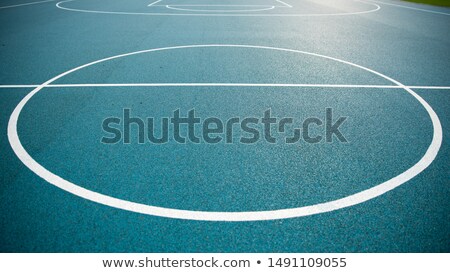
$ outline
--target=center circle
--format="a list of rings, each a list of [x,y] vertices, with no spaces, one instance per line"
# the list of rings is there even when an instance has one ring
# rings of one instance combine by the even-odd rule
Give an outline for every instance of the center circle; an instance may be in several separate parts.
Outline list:
[[[360,11],[336,12],[332,11],[328,13],[295,13],[295,11],[291,13],[286,12],[287,5],[280,8],[273,6],[268,6],[260,9],[238,10],[202,10],[185,8],[175,5],[165,5],[164,8],[169,11],[153,11],[151,10],[147,12],[135,11],[118,10],[118,11],[100,9],[80,8],[70,7],[65,4],[76,2],[79,0],[65,0],[56,3],[56,7],[63,10],[78,12],[100,14],[132,15],[164,16],[211,16],[252,17],[311,17],[334,16],[344,16],[365,14],[379,11],[381,8],[378,4],[371,2],[367,2],[360,0],[354,0],[364,5],[371,6],[372,8]],[[276,10],[283,10],[282,12],[274,13],[270,12]],[[174,10],[185,11],[187,13],[179,13]],[[264,13],[257,13],[261,11]],[[269,11],[266,13],[263,11]]]
[[[442,128],[438,117],[429,104],[413,91],[399,82],[385,75],[365,67],[343,60],[319,54],[297,50],[265,46],[222,44],[211,44],[207,45],[190,45],[159,48],[138,51],[114,56],[95,61],[75,68],[65,72],[45,82],[26,95],[16,107],[11,115],[8,125],[8,139],[13,150],[21,161],[31,170],[46,181],[66,191],[78,196],[101,204],[134,212],[151,215],[173,218],[193,220],[222,221],[252,221],[280,219],[305,216],[332,211],[361,203],[381,195],[403,184],[421,172],[430,165],[435,158],[440,148],[442,141]],[[433,138],[426,152],[418,162],[405,171],[390,179],[366,190],[335,200],[302,207],[275,210],[257,211],[228,212],[222,211],[199,211],[175,209],[148,205],[116,198],[86,189],[71,182],[46,169],[31,156],[23,146],[18,135],[17,127],[20,114],[27,103],[38,92],[59,79],[81,69],[112,60],[134,55],[153,52],[194,48],[241,48],[262,49],[302,54],[325,59],[352,66],[373,74],[391,82],[411,95],[422,105],[427,112],[432,122],[433,128]]]

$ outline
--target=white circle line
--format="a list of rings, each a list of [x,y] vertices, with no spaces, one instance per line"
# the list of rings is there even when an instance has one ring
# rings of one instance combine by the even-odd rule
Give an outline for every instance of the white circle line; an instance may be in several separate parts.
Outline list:
[[[57,0],[45,0],[43,1],[31,2],[19,4],[12,5],[6,6],[1,6],[0,9],[7,9],[11,8],[27,6],[32,5],[40,4],[49,2],[53,2]]]
[[[62,6],[62,4],[75,1],[77,0],[64,0],[56,3],[56,7],[60,9],[75,12],[79,12],[99,14],[105,14],[128,15],[135,15],[158,16],[206,16],[229,17],[239,16],[246,17],[309,17],[332,16],[339,16],[358,15],[370,13],[375,12],[381,9],[381,8],[378,4],[359,0],[353,0],[355,1],[374,6],[375,8],[370,10],[357,12],[345,13],[314,14],[211,14],[213,13],[204,14],[196,13],[198,14],[190,13],[167,13],[147,12],[149,13],[141,12],[134,12],[112,11],[86,10],[81,9],[69,8]]]
[[[216,10],[210,9],[212,10],[198,9],[192,9],[180,7],[177,5],[166,5],[165,7],[169,9],[183,11],[202,12],[251,12],[264,11],[271,10],[275,8],[275,6],[266,6],[265,8],[261,8],[255,9],[257,8],[242,10],[231,10],[233,9],[225,10]],[[206,4],[204,7],[207,6]]]
[[[205,45],[191,45],[167,47],[138,51],[114,56],[95,61],[72,69],[54,77],[40,85],[24,97],[16,107],[10,117],[8,125],[8,139],[13,150],[21,161],[31,170],[46,181],[68,192],[88,200],[109,206],[138,213],[164,217],[191,220],[218,221],[250,221],[271,220],[306,216],[321,213],[328,212],[362,203],[379,196],[405,183],[420,173],[431,164],[437,155],[442,143],[442,129],[440,121],[436,113],[426,101],[413,91],[399,82],[389,77],[371,69],[346,61],[323,55],[297,50],[274,47],[262,46],[230,44],[207,44]],[[319,57],[350,65],[375,74],[401,87],[418,100],[425,109],[430,117],[433,127],[433,137],[431,143],[423,157],[414,165],[402,173],[376,186],[340,199],[303,207],[263,211],[228,212],[196,211],[159,207],[123,200],[88,190],[62,178],[46,169],[31,157],[23,146],[18,135],[17,126],[20,114],[27,102],[38,92],[55,81],[75,71],[103,62],[123,57],[152,52],[175,49],[196,48],[208,48],[210,47],[222,47],[245,48],[275,50],[302,54]]]
[[[395,4],[391,3],[387,3],[382,1],[373,0],[369,0],[367,1],[375,2],[379,3],[379,4],[391,6],[398,7],[402,8],[407,9],[424,12],[430,13],[443,15],[450,16],[450,13],[445,13],[443,12],[426,9],[424,9],[408,6]]]

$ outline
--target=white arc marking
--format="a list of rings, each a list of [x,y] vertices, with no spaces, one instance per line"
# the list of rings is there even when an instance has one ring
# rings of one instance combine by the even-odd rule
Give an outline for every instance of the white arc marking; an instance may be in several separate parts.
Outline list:
[[[192,220],[217,221],[252,221],[269,220],[299,217],[328,212],[356,205],[374,198],[392,190],[408,181],[420,173],[430,165],[436,157],[442,142],[442,129],[440,121],[436,113],[426,101],[413,91],[394,79],[368,68],[350,62],[327,56],[298,50],[264,46],[223,44],[208,44],[206,45],[192,45],[168,47],[145,50],[113,56],[92,62],[69,70],[41,84],[22,99],[11,114],[8,125],[8,139],[13,150],[21,161],[31,170],[46,181],[66,191],[85,199],[109,206],[138,213],[164,217]],[[71,73],[96,64],[115,59],[139,54],[159,51],[192,48],[211,48],[213,47],[244,48],[274,50],[309,55],[331,60],[356,67],[379,76],[402,88],[416,99],[426,110],[431,120],[433,128],[433,135],[432,140],[427,150],[421,159],[407,170],[388,180],[366,190],[335,200],[302,207],[274,210],[233,212],[211,211],[197,211],[167,208],[148,205],[120,199],[92,191],[77,185],[51,172],[36,161],[24,148],[18,135],[17,127],[20,114],[24,107],[33,96],[53,82]]]
[[[413,10],[424,12],[432,13],[437,14],[450,16],[450,13],[447,13],[430,10],[418,8],[402,5],[401,5],[390,3],[385,2],[381,1],[371,0],[367,0],[367,1],[379,3],[385,5],[386,5],[403,8]]]
[[[17,7],[32,5],[44,3],[56,1],[57,0],[46,0],[44,1],[31,2],[27,3],[13,5],[5,6],[0,7],[0,9],[5,9]]]
[[[56,3],[57,8],[64,10],[76,12],[92,13],[97,14],[105,14],[128,15],[136,15],[159,16],[209,16],[224,17],[228,16],[233,17],[237,16],[260,17],[311,17],[332,16],[336,16],[357,15],[370,13],[375,12],[381,9],[381,7],[375,3],[362,1],[360,0],[356,0],[354,1],[359,2],[376,7],[369,10],[364,11],[343,13],[305,14],[292,14],[288,13],[282,14],[269,13],[265,14],[244,14],[240,13],[236,14],[225,13],[221,14],[219,13],[215,14],[211,13],[181,13],[147,12],[135,12],[113,11],[78,9],[74,8],[64,7],[63,4],[76,1],[77,0],[64,0]]]
[[[164,0],[158,0],[154,2],[153,2],[148,5],[148,7],[152,6]]]
[[[292,5],[290,5],[280,0],[274,0],[282,4],[287,7],[292,8]]]

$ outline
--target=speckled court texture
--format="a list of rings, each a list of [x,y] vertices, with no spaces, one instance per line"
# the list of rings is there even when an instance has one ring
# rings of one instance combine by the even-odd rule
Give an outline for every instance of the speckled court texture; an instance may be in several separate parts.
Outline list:
[[[83,0],[63,1],[1,0],[0,9],[0,252],[450,252],[450,119],[450,9],[392,0],[307,0]],[[268,108],[275,118],[291,117],[298,122],[310,117],[325,118],[327,108],[332,108],[334,118],[347,117],[340,129],[348,141],[344,143],[333,136],[333,142],[287,144],[279,140],[274,144],[262,140],[250,145],[239,143],[178,143],[171,138],[166,144],[137,143],[137,134],[133,134],[131,143],[103,144],[102,122],[109,117],[121,117],[125,108],[135,117],[153,117],[158,121],[179,109],[183,117],[193,108],[199,118],[261,117]],[[321,134],[323,127],[313,125],[312,135]],[[235,130],[233,140],[245,136]],[[273,135],[282,135],[273,127]]]

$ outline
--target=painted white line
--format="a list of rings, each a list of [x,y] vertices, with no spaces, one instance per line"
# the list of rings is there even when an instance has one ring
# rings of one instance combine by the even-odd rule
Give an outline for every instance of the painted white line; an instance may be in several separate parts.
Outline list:
[[[158,0],[154,2],[153,2],[148,5],[148,7],[152,6],[164,0]]]
[[[207,4],[173,4],[169,6],[186,7],[269,7],[274,5],[225,5]],[[159,7],[164,7],[168,5],[166,5],[153,5]],[[274,6],[277,7],[285,7],[283,6]]]
[[[0,88],[5,89],[7,89],[12,88],[10,89],[17,88],[35,88],[39,86],[40,85],[0,85]]]
[[[255,221],[281,219],[305,216],[328,212],[356,205],[374,198],[392,190],[408,181],[426,169],[436,158],[442,143],[442,127],[438,116],[429,104],[416,93],[399,82],[381,73],[354,63],[319,54],[297,50],[264,46],[223,44],[209,44],[205,45],[190,45],[159,48],[138,51],[114,56],[95,61],[72,69],[60,74],[38,86],[22,99],[11,114],[8,124],[7,132],[10,145],[17,156],[27,167],[40,177],[53,185],[82,198],[105,205],[129,211],[156,216],[192,220],[215,221]],[[339,63],[346,64],[374,74],[402,88],[416,99],[426,110],[432,122],[433,134],[432,140],[427,150],[421,159],[408,169],[394,177],[373,187],[346,197],[322,203],[301,207],[275,210],[261,211],[228,212],[218,211],[197,211],[160,207],[119,199],[83,188],[49,171],[35,160],[26,150],[21,143],[17,128],[20,115],[27,102],[41,90],[61,78],[84,68],[108,61],[129,56],[152,52],[193,48],[216,48],[216,47],[261,49],[266,50],[273,50],[307,55],[335,61]]]
[[[287,7],[292,8],[292,6],[280,0],[274,0],[276,1]]]
[[[101,88],[102,87],[293,87],[316,88],[341,88],[364,89],[404,89],[403,86],[391,85],[369,85],[347,84],[288,84],[266,83],[86,83],[84,84],[49,84],[44,87],[47,88],[72,88],[95,87]],[[450,90],[450,86],[405,86],[410,89],[449,90]],[[0,88],[6,89],[23,88],[35,88],[41,86],[37,84],[32,85],[0,85]]]
[[[203,12],[219,12],[223,13],[230,12],[247,12],[264,11],[271,10],[275,8],[275,6],[265,6],[265,8],[261,8],[255,9],[257,8],[249,9],[236,10],[230,9],[224,9],[220,10],[212,9],[211,10],[205,9],[197,9],[180,7],[177,5],[166,5],[166,8],[174,10],[184,11]],[[203,7],[208,7],[208,5],[204,5]],[[228,7],[225,5],[221,6],[224,7]],[[199,7],[201,6],[196,6]]]
[[[450,13],[447,13],[430,10],[418,8],[402,5],[397,4],[389,3],[383,1],[371,0],[367,0],[367,1],[379,3],[385,5],[393,6],[402,8],[414,10],[424,12],[432,13],[437,14],[450,16]]]
[[[414,89],[422,89],[439,90],[450,90],[450,86],[406,86],[407,88]]]
[[[98,14],[107,14],[124,15],[165,16],[203,16],[210,17],[208,16],[221,17],[311,17],[334,16],[345,16],[366,14],[376,12],[382,8],[375,3],[367,2],[359,0],[354,0],[374,7],[375,8],[363,11],[355,12],[344,13],[304,14],[293,14],[287,13],[283,14],[281,13],[277,14],[273,13],[261,14],[244,14],[240,13],[238,14],[224,13],[220,14],[220,13],[215,14],[209,13],[176,13],[154,12],[135,12],[113,11],[95,10],[79,9],[64,7],[63,5],[66,3],[77,1],[75,0],[64,0],[56,4],[57,8],[68,11]]]
[[[46,1],[42,1],[32,2],[26,3],[13,5],[0,7],[0,9],[4,9],[18,7],[32,5],[44,3],[49,2],[53,2],[57,0],[44,0]]]

